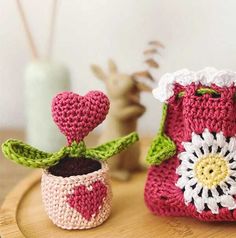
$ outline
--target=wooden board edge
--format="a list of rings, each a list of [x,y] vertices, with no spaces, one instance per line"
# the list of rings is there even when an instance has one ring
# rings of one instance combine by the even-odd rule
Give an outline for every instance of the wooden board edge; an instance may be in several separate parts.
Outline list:
[[[42,174],[41,170],[38,170],[33,172],[17,184],[10,192],[6,197],[0,209],[0,237],[3,238],[19,238],[24,237],[24,236],[18,226],[17,221],[17,212],[19,205],[21,201],[24,196],[28,191],[30,189],[40,180]]]

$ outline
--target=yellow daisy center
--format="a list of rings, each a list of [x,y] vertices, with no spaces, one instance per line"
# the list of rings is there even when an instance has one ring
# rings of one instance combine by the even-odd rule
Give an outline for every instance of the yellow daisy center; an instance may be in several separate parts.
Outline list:
[[[195,173],[198,180],[205,186],[209,188],[211,188],[217,185],[227,177],[229,172],[228,169],[227,163],[223,157],[219,154],[210,154],[200,158],[195,165],[194,170]]]

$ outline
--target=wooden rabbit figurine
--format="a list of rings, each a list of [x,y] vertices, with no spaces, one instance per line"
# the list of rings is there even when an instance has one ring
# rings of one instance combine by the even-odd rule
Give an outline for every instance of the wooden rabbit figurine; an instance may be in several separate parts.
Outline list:
[[[111,105],[110,112],[106,120],[106,127],[100,139],[100,143],[109,140],[126,135],[131,132],[136,130],[138,118],[142,116],[145,111],[145,107],[140,102],[140,92],[144,91],[151,92],[155,80],[150,72],[159,68],[159,64],[154,57],[159,54],[159,48],[164,48],[164,45],[157,40],[148,42],[148,48],[143,53],[145,60],[144,62],[148,68],[146,70],[129,74],[124,74],[119,72],[115,63],[111,60],[108,61],[108,66],[109,70],[106,74],[102,69],[102,68],[96,65],[92,65],[91,68],[96,77],[102,80],[105,84]],[[118,157],[110,161],[111,175],[120,180],[125,180],[129,179],[131,172],[142,168],[139,161],[140,153],[140,143],[136,143],[115,157]]]
[[[110,112],[106,120],[106,127],[100,139],[99,143],[122,136],[136,130],[138,118],[142,116],[145,111],[145,107],[140,103],[140,89],[136,80],[135,80],[133,75],[123,74],[119,72],[115,63],[110,59],[108,63],[109,68],[109,72],[105,73],[100,67],[96,65],[92,65],[91,68],[96,77],[102,80],[105,84],[107,89],[107,93],[111,103],[110,108]],[[138,142],[128,149],[120,154],[116,156],[117,158],[110,160],[111,175],[115,178],[121,180],[125,180],[129,179],[131,172],[137,170],[141,168],[139,161],[140,151],[140,146]]]

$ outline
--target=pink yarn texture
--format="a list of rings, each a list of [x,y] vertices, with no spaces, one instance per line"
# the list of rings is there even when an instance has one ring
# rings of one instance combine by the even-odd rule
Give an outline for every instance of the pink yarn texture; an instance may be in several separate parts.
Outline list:
[[[105,185],[100,181],[96,181],[90,185],[92,190],[88,190],[86,186],[85,185],[81,185],[74,187],[74,193],[67,196],[67,201],[71,207],[75,209],[85,218],[89,221],[91,220],[93,214],[97,215],[99,211],[99,208],[103,205],[103,201],[107,194],[107,189]],[[89,205],[87,205],[88,201],[90,201]]]
[[[51,175],[45,169],[42,176],[41,187],[43,203],[47,214],[54,224],[64,229],[88,229],[100,225],[109,217],[111,210],[111,206],[112,194],[107,164],[101,161],[102,167],[100,170],[84,175],[72,176],[63,178],[63,177]]]
[[[74,141],[79,142],[86,136],[105,119],[108,112],[110,103],[108,97],[100,91],[91,91],[84,96],[83,96],[70,92],[64,92],[59,94],[55,96],[52,102],[52,115],[55,122],[59,128],[62,133],[66,135],[69,145]]]
[[[160,165],[153,165],[149,168],[145,188],[145,201],[149,209],[155,214],[169,216],[189,216],[206,221],[232,221],[236,220],[235,193],[236,169],[234,149],[231,150],[233,155],[230,160],[228,155],[231,148],[235,148],[236,122],[236,107],[235,98],[236,88],[233,84],[227,87],[220,87],[213,84],[207,86],[219,93],[216,97],[207,93],[203,95],[197,95],[197,90],[206,86],[199,83],[192,83],[184,86],[174,82],[174,95],[167,100],[168,106],[167,117],[165,123],[165,134],[171,138],[175,143],[177,148],[176,154],[171,158],[162,162]],[[210,154],[217,153],[224,155],[232,166],[232,170],[228,176],[229,183],[223,183],[210,189],[202,189],[200,183],[198,192],[194,195],[198,185],[193,182],[188,188],[186,182],[193,174],[190,169],[186,169],[186,176],[185,180],[181,180],[185,164],[191,166],[191,158],[195,158],[204,153],[208,149]],[[186,158],[186,147],[193,148],[197,148],[196,151],[193,150],[189,161],[179,158]],[[206,143],[211,140],[213,144],[199,149],[195,145]],[[219,143],[226,144],[228,149],[223,152],[223,146]],[[184,96],[177,96],[180,92],[184,92]],[[206,168],[211,161],[208,161]],[[214,144],[217,140],[218,144]],[[215,171],[207,171],[210,173]],[[215,181],[219,177],[215,177]],[[194,147],[191,144],[195,143]]]

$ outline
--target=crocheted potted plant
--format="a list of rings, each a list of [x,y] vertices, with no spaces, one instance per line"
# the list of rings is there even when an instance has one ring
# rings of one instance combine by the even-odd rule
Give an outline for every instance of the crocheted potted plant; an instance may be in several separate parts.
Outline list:
[[[151,166],[149,169],[145,189],[145,200],[147,205],[153,213],[158,215],[175,216],[191,216],[198,219],[206,221],[232,221],[236,220],[236,128],[236,104],[235,100],[236,90],[236,73],[231,71],[224,70],[220,71],[212,68],[207,68],[198,72],[193,72],[188,70],[184,70],[171,74],[167,74],[162,77],[157,88],[153,90],[154,96],[164,103],[163,117],[160,129],[150,148],[147,156],[147,160]]]
[[[54,153],[46,153],[17,140],[8,140],[2,146],[2,150],[5,156],[17,163],[28,167],[39,168],[44,168],[41,183],[42,198],[47,214],[54,224],[65,229],[86,229],[98,226],[107,219],[111,211],[111,203],[112,195],[108,170],[106,160],[110,157],[120,152],[138,140],[138,136],[135,132],[123,137],[106,143],[95,148],[87,148],[83,140],[85,136],[104,120],[109,110],[109,101],[106,95],[98,91],[92,91],[84,96],[77,95],[71,92],[64,92],[59,94],[53,99],[52,106],[52,115],[55,122],[63,134],[67,136],[68,145],[64,147],[59,151]]]

